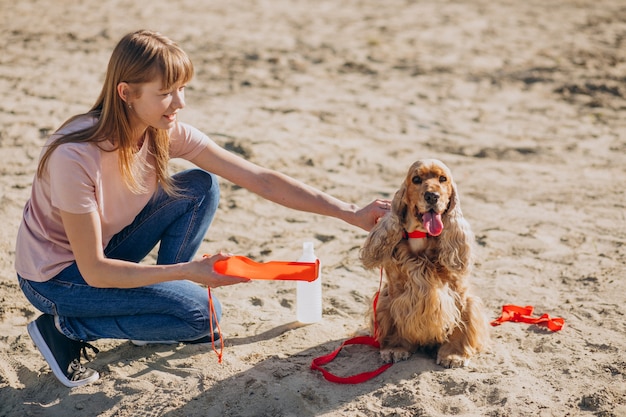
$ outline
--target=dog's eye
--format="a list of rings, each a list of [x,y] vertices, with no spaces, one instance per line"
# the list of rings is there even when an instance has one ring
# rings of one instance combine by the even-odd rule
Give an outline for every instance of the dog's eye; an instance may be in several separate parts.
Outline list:
[[[412,179],[412,182],[415,184],[420,184],[422,183],[422,179],[418,176],[414,176]]]
[[[443,176],[440,176],[439,179],[440,183],[446,182],[447,181],[447,177]]]

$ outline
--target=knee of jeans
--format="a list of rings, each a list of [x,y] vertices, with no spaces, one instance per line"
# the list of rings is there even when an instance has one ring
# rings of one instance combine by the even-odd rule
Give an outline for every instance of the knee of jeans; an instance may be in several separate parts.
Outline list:
[[[178,185],[182,184],[199,185],[203,189],[207,189],[217,185],[217,179],[214,174],[199,168],[193,168],[179,173],[174,175],[174,177]]]
[[[211,304],[213,309],[209,308],[208,315],[203,315],[202,319],[195,321],[194,329],[196,329],[198,338],[208,335],[212,333],[218,333],[218,325],[221,320],[222,314],[222,306],[220,301],[216,297],[212,296],[212,303],[209,303],[209,307]]]
[[[220,192],[219,183],[217,177],[213,174],[205,171],[201,171],[207,175],[203,179],[206,184],[205,192],[207,197],[212,201],[218,203],[220,196]]]
[[[213,296],[211,297],[212,303],[211,302],[212,307],[212,311],[210,311],[210,316],[213,323],[215,325],[221,321],[222,313],[222,306],[220,300]]]
[[[182,189],[194,192],[199,197],[203,200],[207,199],[216,203],[219,199],[220,195],[219,183],[217,177],[211,173],[201,169],[190,169],[175,175],[176,181],[176,185]]]

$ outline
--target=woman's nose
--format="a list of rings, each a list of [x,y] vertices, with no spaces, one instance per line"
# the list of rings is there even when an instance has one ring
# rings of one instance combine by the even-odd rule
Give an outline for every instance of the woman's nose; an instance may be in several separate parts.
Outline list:
[[[176,109],[181,109],[185,107],[184,92],[184,90],[180,91],[176,91],[174,94],[173,100],[171,104],[172,107]]]

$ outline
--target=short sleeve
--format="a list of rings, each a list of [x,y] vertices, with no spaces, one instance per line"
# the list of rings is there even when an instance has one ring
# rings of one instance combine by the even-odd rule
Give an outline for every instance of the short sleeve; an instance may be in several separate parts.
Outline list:
[[[90,148],[93,144],[63,144],[53,151],[47,163],[49,172],[51,205],[59,209],[70,213],[81,214],[96,211],[98,207],[96,196],[96,178],[99,173],[97,158],[98,152],[92,153]]]
[[[178,122],[170,132],[170,158],[180,158],[190,160],[198,156],[203,149],[207,147],[211,140],[209,137],[196,128],[187,124]]]

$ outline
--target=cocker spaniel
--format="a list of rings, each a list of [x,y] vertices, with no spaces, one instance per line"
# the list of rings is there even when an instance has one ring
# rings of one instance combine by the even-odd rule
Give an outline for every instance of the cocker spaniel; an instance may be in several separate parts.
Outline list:
[[[461,211],[458,192],[449,168],[440,161],[433,159],[416,161],[410,168],[404,181],[392,200],[391,209],[371,230],[359,255],[366,269],[382,267],[386,275],[386,281],[379,294],[375,308],[369,312],[370,330],[380,344],[380,355],[385,362],[395,362],[406,359],[420,348],[437,349],[437,363],[447,368],[466,366],[471,356],[485,348],[490,338],[480,299],[471,293],[469,283],[472,259],[473,234]]]

